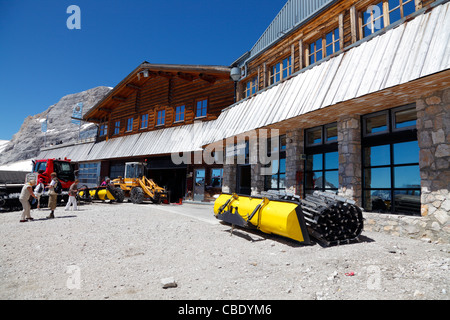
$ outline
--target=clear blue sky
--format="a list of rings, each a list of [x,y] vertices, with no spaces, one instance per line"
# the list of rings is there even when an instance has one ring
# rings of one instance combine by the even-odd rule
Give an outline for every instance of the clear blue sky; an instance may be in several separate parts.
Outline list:
[[[240,56],[251,48],[284,5],[287,0],[90,0],[0,0],[0,105],[1,109],[0,124],[0,140],[9,140],[16,133],[27,116],[42,112],[68,94],[80,92],[101,85],[113,87],[145,60],[154,63],[222,65],[229,65]],[[65,23],[71,15],[65,12],[70,5],[78,5],[81,10],[81,30],[69,30]]]

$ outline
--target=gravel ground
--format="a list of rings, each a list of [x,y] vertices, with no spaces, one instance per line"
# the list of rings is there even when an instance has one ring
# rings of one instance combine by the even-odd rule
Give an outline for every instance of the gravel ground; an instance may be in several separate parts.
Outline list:
[[[96,203],[82,206],[78,212],[65,212],[58,207],[55,220],[46,220],[49,211],[33,211],[34,222],[19,223],[20,212],[0,213],[0,299],[184,299],[188,300],[251,299],[430,299],[448,300],[450,296],[450,246],[391,236],[379,233],[364,232],[359,243],[326,248],[316,245],[304,246],[283,238],[237,229],[231,235],[229,226],[219,223],[213,216],[211,205],[145,205]],[[161,279],[172,277],[177,284],[176,288],[163,289]]]

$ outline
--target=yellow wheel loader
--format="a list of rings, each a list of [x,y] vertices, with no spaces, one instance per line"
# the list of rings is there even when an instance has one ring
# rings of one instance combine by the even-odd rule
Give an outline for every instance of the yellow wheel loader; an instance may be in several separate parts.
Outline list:
[[[145,200],[150,200],[154,203],[160,203],[165,200],[168,200],[168,192],[163,188],[158,186],[152,179],[148,179],[145,174],[146,172],[146,164],[138,162],[129,162],[125,164],[125,177],[119,177],[118,179],[114,179],[111,183],[124,192],[125,197],[129,198],[134,204],[141,204]]]

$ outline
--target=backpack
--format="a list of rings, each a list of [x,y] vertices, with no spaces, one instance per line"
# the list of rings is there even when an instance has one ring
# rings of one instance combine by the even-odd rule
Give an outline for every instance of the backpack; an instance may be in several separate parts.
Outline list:
[[[58,180],[60,179],[58,179],[54,188],[55,193],[60,194],[62,193],[62,185],[60,181]]]
[[[42,183],[38,183],[37,187],[35,188],[34,192],[39,194],[42,193],[44,188]]]

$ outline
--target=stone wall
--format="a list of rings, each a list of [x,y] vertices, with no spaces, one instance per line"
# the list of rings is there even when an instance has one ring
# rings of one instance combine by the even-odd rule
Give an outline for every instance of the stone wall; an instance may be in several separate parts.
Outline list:
[[[304,160],[301,160],[301,155],[304,154],[304,140],[303,129],[297,129],[286,133],[286,191],[298,195],[303,196],[303,183],[302,181],[303,177],[299,175],[304,171]]]
[[[450,187],[450,89],[436,92],[416,102],[418,138],[420,153],[421,195],[421,211],[422,217],[426,218],[427,224],[428,236],[434,239],[443,237],[448,239],[450,235],[450,195],[449,191]]]
[[[355,200],[358,206],[362,206],[362,175],[361,152],[361,131],[360,116],[356,115],[352,115],[340,118],[337,124],[338,132],[339,167],[339,184],[338,195]]]
[[[367,231],[380,232],[402,237],[406,237],[416,239],[425,239],[431,241],[449,242],[444,238],[436,237],[430,232],[428,227],[430,218],[423,217],[399,215],[385,214],[364,212],[363,215],[365,219],[364,226],[364,230]]]
[[[223,175],[222,192],[225,193],[235,193],[236,191],[237,166],[236,164],[224,164],[223,167]]]

